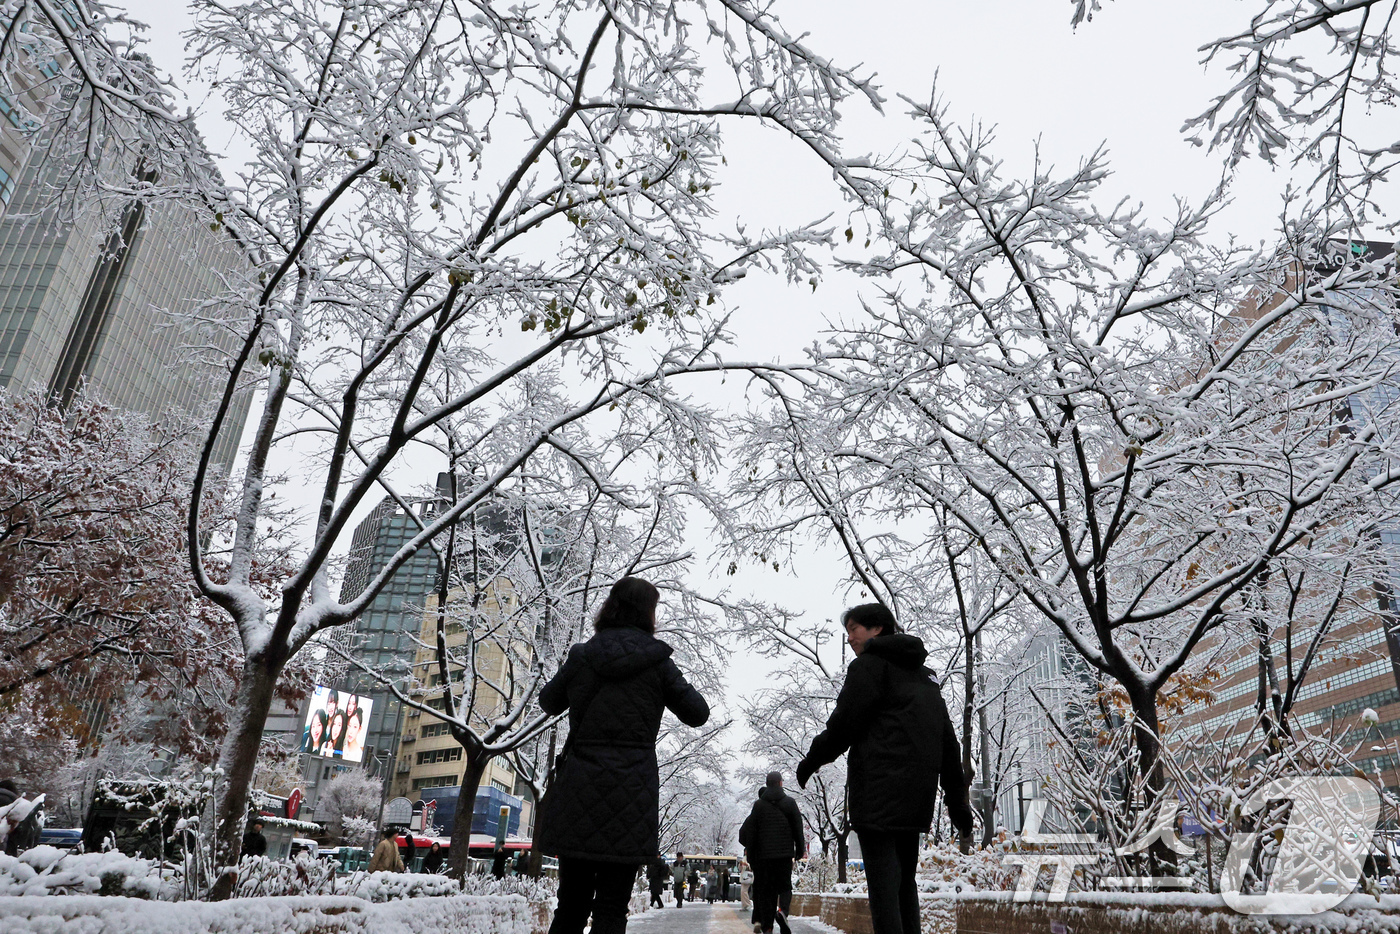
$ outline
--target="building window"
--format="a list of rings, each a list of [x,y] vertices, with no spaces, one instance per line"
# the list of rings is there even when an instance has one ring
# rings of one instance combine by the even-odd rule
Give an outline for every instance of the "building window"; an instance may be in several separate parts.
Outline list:
[[[435,723],[437,724],[426,725],[420,728],[420,738],[428,738],[442,735],[446,735],[450,733],[450,726],[445,723]]]
[[[427,788],[448,787],[453,787],[459,785],[459,778],[455,775],[449,775],[415,779],[412,784],[415,791]]]
[[[15,182],[13,176],[1,166],[0,168],[0,204],[8,205],[14,194],[15,188]]]
[[[462,757],[462,747],[449,748],[417,752],[417,765],[433,764],[442,762],[459,761]]]

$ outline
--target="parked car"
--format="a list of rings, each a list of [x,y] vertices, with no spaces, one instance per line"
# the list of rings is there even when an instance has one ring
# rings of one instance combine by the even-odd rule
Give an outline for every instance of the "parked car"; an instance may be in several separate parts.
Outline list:
[[[44,828],[41,833],[39,844],[48,845],[67,850],[73,849],[81,845],[83,832],[81,828]]]

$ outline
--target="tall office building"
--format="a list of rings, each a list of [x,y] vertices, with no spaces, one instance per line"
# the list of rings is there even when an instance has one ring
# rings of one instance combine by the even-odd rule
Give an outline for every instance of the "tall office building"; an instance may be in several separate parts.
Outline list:
[[[82,386],[115,408],[142,412],[156,420],[171,414],[200,419],[221,395],[226,375],[220,360],[237,347],[240,335],[224,321],[215,300],[225,289],[224,279],[248,268],[246,260],[230,238],[189,206],[132,201],[100,210],[94,202],[76,202],[64,188],[75,165],[60,140],[80,137],[85,113],[69,79],[64,56],[44,63],[11,50],[0,98],[0,388],[23,391],[38,387],[65,402]],[[250,401],[240,395],[215,449],[215,461],[227,471],[236,453]],[[137,166],[122,167],[125,156],[100,136],[94,141],[107,155],[103,172],[141,174]],[[49,28],[40,17],[22,24],[13,41],[30,52],[41,46],[25,37]],[[53,9],[76,28],[79,13],[69,0],[60,0]],[[61,117],[68,130],[54,132]]]
[[[410,686],[409,672],[418,661],[419,637],[427,608],[434,604],[438,581],[438,562],[432,550],[424,547],[406,561],[343,636],[343,648],[361,663],[385,673],[401,672],[405,689]],[[407,514],[393,499],[387,497],[356,527],[340,598],[343,603],[355,598],[388,563],[399,548],[419,532],[419,521],[428,522],[448,499],[448,475],[444,473],[437,478],[438,496],[415,499],[410,504],[416,515]],[[366,744],[366,764],[374,774],[387,774],[396,758],[407,713],[388,690],[357,668],[344,671],[344,687],[374,700]],[[471,541],[476,541],[484,552],[493,551],[493,559],[480,562],[483,573],[517,546],[518,536],[503,508],[491,503],[480,507],[459,526],[459,582],[472,580]],[[543,565],[552,567],[559,557],[551,527],[538,530]]]
[[[37,160],[27,168],[0,224],[0,387],[21,391],[37,386],[66,401],[82,384],[109,405],[159,418],[171,412],[198,418],[213,406],[223,388],[227,371],[203,355],[229,353],[237,347],[237,330],[217,325],[218,308],[209,304],[224,290],[223,276],[236,274],[245,262],[234,244],[187,206],[130,202],[121,212],[114,230],[92,211],[75,210],[71,219],[53,203],[53,185],[62,165]],[[250,400],[241,394],[216,447],[215,461],[227,471],[236,453]]]
[[[346,633],[346,648],[362,663],[386,673],[401,670],[407,687],[409,670],[417,650],[413,638],[419,631],[425,607],[437,584],[438,563],[431,549],[423,548],[403,564]],[[404,511],[388,496],[358,525],[352,538],[350,558],[339,599],[344,603],[357,597],[400,548],[420,530],[415,518]],[[396,756],[404,709],[391,693],[357,668],[346,671],[345,684],[356,693],[371,696],[374,701],[365,743],[367,767],[376,774],[386,775]],[[432,505],[430,499],[414,503],[421,518],[429,515]]]

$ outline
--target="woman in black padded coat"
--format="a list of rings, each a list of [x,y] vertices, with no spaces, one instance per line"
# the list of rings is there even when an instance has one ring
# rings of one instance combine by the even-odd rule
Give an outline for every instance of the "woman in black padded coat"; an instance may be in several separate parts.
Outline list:
[[[550,715],[569,710],[570,732],[567,753],[545,804],[538,844],[542,852],[560,858],[558,905],[549,934],[581,934],[592,911],[594,934],[620,934],[626,930],[628,903],[638,868],[658,853],[659,782],[655,746],[663,712],[667,708],[690,727],[702,726],[710,716],[707,703],[686,680],[670,657],[673,649],[653,636],[659,594],[653,584],[627,576],[615,583],[595,620],[596,633],[588,642],[574,645],[559,672],[541,691],[538,703]]]

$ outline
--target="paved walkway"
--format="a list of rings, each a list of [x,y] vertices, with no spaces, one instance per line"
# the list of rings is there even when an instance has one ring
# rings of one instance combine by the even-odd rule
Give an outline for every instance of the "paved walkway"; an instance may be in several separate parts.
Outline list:
[[[653,909],[628,921],[628,934],[751,934],[750,911],[739,907],[734,903],[709,905],[702,902],[690,902],[678,910],[671,901],[666,909]],[[790,925],[794,934],[825,934],[832,929],[791,918]]]

